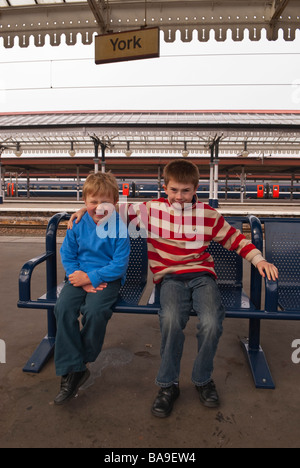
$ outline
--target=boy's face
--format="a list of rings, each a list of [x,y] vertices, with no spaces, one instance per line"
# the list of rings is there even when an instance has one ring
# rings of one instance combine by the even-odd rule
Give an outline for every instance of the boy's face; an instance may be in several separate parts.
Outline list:
[[[185,184],[177,182],[171,178],[168,184],[163,186],[164,190],[168,197],[170,204],[178,203],[182,205],[192,203],[193,199],[196,194],[197,190],[193,184]]]
[[[113,207],[115,207],[117,203],[111,195],[107,194],[106,195],[99,192],[94,194],[88,194],[84,200],[88,213],[97,225],[101,220],[112,212]],[[104,206],[102,210],[100,210],[101,214],[96,212],[97,207],[102,204],[106,204],[110,205],[106,207]]]

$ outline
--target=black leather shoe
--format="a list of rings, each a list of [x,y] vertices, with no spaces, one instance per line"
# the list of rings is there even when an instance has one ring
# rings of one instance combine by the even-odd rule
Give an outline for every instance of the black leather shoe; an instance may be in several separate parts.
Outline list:
[[[203,405],[207,407],[214,408],[218,407],[220,403],[219,401],[219,397],[213,380],[210,381],[210,382],[203,386],[196,386],[196,388],[198,392],[200,400],[203,404]]]
[[[67,374],[67,375],[62,377],[61,382],[61,388],[59,393],[56,397],[54,401],[55,405],[61,405],[68,401],[72,398],[76,396],[78,389],[87,381],[90,376],[90,372],[87,368],[86,371]]]
[[[161,388],[157,397],[153,404],[151,412],[155,416],[160,418],[164,418],[168,417],[171,413],[174,405],[174,403],[180,394],[179,385],[172,385],[171,387],[165,388]]]

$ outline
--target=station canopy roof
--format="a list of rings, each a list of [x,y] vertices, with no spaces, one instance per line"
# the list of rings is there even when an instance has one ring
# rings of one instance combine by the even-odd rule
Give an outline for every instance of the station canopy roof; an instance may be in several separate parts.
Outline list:
[[[163,111],[159,112],[119,111],[88,111],[86,112],[56,112],[5,114],[0,114],[0,162],[5,168],[5,172],[24,174],[28,171],[33,174],[72,176],[79,167],[81,174],[87,174],[92,170],[97,148],[100,161],[102,156],[102,146],[105,150],[106,168],[120,177],[154,177],[158,170],[172,159],[187,157],[200,167],[203,176],[209,172],[212,142],[219,138],[219,161],[220,173],[228,173],[235,177],[245,167],[248,173],[260,178],[265,176],[290,177],[292,173],[298,180],[300,176],[300,111],[289,112],[227,111],[195,111],[185,112]]]
[[[186,112],[164,111],[158,112],[148,111],[86,111],[84,112],[55,112],[0,114],[0,150],[3,156],[13,156],[21,149],[22,157],[31,156],[43,157],[56,156],[68,156],[72,145],[78,156],[89,156],[94,153],[95,140],[107,146],[107,154],[112,157],[122,157],[126,159],[126,150],[133,156],[154,157],[166,156],[175,157],[185,149],[189,151],[190,156],[210,156],[209,146],[215,137],[220,137],[220,155],[235,157],[242,154],[246,145],[249,156],[267,155],[296,157],[299,161],[300,149],[300,111],[289,112],[229,111],[192,111]]]
[[[0,0],[0,35],[4,40],[4,46],[8,48],[13,47],[18,37],[20,47],[28,47],[31,35],[36,46],[44,46],[45,38],[49,34],[51,45],[59,45],[61,41],[61,36],[65,34],[67,45],[74,45],[77,41],[77,34],[81,33],[83,44],[92,44],[94,33],[99,34],[137,29],[143,27],[159,27],[164,33],[165,41],[173,42],[176,38],[176,31],[180,31],[182,40],[188,42],[192,40],[194,31],[197,31],[199,41],[209,41],[210,30],[214,30],[216,41],[225,41],[229,29],[233,40],[238,41],[242,40],[247,29],[251,40],[259,40],[263,29],[265,29],[269,40],[277,40],[278,32],[282,28],[285,41],[294,40],[296,31],[300,26],[299,0],[260,0],[256,1],[240,0],[192,0],[186,1],[174,0],[66,0]]]

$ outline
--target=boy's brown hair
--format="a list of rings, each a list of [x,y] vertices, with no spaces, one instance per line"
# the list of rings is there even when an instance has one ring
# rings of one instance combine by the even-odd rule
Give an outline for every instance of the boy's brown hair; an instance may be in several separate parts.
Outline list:
[[[177,183],[189,184],[193,184],[196,189],[199,184],[199,180],[200,176],[199,171],[196,165],[189,161],[184,160],[180,159],[181,160],[176,160],[169,163],[165,168],[163,174],[166,187],[172,178]]]
[[[119,189],[117,181],[115,177],[110,173],[102,173],[100,172],[96,174],[93,173],[88,176],[84,184],[82,193],[84,201],[88,195],[93,195],[99,192],[102,194],[112,196],[116,204],[119,199]]]

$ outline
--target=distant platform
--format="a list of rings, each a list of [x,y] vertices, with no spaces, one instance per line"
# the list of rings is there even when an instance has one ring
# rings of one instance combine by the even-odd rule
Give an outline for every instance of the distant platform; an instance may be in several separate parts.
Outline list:
[[[282,201],[274,202],[273,200],[267,201],[255,200],[242,203],[238,201],[220,201],[218,210],[222,215],[227,216],[233,215],[240,216],[255,215],[259,217],[277,217],[300,217],[300,201],[289,202]],[[0,215],[12,215],[17,214],[21,215],[25,213],[39,214],[43,216],[50,216],[53,214],[64,211],[69,213],[73,213],[83,206],[83,201],[65,200],[6,200],[0,206]],[[134,199],[128,199],[128,203],[143,203],[148,199]]]

